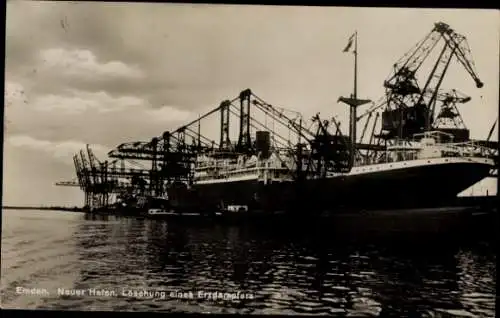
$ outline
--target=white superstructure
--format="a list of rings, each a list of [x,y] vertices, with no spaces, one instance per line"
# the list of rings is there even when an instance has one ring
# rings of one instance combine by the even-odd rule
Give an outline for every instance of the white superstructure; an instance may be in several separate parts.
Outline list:
[[[491,165],[492,169],[495,167],[492,150],[478,145],[473,142],[458,143],[450,142],[445,142],[441,140],[451,140],[450,135],[442,132],[434,131],[415,135],[413,140],[398,141],[386,147],[386,150],[375,157],[358,159],[349,173],[327,173],[326,178],[365,174],[409,168],[460,163],[479,163]],[[194,178],[194,184],[212,184],[255,180],[264,182],[293,181],[291,172],[296,171],[296,163],[294,158],[282,151],[273,151],[269,158],[260,159],[255,156],[238,155],[221,157],[207,155],[198,157]],[[307,168],[307,163],[303,161],[303,169]]]

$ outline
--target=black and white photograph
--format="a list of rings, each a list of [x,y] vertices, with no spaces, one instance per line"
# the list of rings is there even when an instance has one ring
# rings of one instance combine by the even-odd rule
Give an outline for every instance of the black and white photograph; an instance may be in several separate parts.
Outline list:
[[[157,3],[62,1],[7,1],[6,14],[0,301],[3,309],[267,315],[329,315],[343,317],[494,317],[496,296],[496,233],[498,229],[497,192],[500,30],[498,10]]]

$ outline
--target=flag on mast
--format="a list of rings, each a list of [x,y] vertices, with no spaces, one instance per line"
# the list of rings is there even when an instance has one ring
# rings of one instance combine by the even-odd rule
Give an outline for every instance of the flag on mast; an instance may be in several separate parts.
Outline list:
[[[348,52],[352,46],[356,33],[353,33],[350,37],[346,46],[343,51],[344,52]]]

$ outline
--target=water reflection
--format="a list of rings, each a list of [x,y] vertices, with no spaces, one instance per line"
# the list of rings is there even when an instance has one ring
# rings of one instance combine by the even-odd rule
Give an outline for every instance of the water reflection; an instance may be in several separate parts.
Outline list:
[[[480,255],[482,254],[474,255],[470,250],[461,250],[456,256],[458,264],[459,278],[458,283],[458,293],[463,309],[460,313],[470,313],[477,316],[488,316],[495,311],[495,298],[496,290],[495,286],[496,278],[496,256],[493,254]]]
[[[73,262],[75,273],[68,287],[115,289],[119,297],[74,297],[67,299],[55,297],[45,301],[43,308],[67,308],[87,310],[125,310],[193,312],[277,314],[308,314],[359,315],[392,317],[451,315],[493,316],[495,297],[495,255],[490,243],[479,245],[450,239],[401,237],[388,242],[386,238],[360,241],[360,236],[342,237],[320,227],[310,230],[286,227],[207,225],[192,225],[111,217],[101,218],[82,216],[68,239],[72,241],[77,263]],[[206,292],[252,292],[255,298],[236,301],[210,301],[201,299],[149,298],[140,299],[120,295],[122,289]]]

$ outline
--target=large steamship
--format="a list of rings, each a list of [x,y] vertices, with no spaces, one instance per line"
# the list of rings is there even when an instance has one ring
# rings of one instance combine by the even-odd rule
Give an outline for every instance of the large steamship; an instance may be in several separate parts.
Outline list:
[[[255,152],[250,153],[213,151],[198,156],[195,164],[192,188],[201,204],[205,206],[217,206],[228,211],[274,211],[310,208],[321,210],[397,208],[435,207],[452,202],[458,194],[488,176],[496,166],[492,149],[485,146],[485,142],[480,143],[470,140],[469,131],[461,119],[456,104],[470,102],[470,97],[460,97],[454,89],[448,94],[441,93],[440,85],[451,60],[455,57],[471,76],[479,89],[483,84],[477,76],[464,45],[466,38],[458,34],[446,24],[436,23],[431,33],[400,61],[396,64],[395,71],[384,84],[386,90],[385,109],[382,113],[380,133],[376,136],[378,143],[361,144],[356,137],[357,108],[370,101],[357,99],[356,77],[357,49],[357,32],[353,35],[345,51],[354,45],[354,94],[347,98],[338,99],[351,107],[349,136],[337,138],[335,142],[327,142],[318,135],[313,139],[312,148],[303,152],[299,149],[292,155],[273,144],[271,132],[258,130],[253,143]],[[424,86],[419,88],[415,73],[441,38],[445,44]],[[325,152],[336,152],[342,157],[315,156],[315,169],[311,169],[306,158],[314,157],[314,143]],[[348,164],[338,164],[348,157]],[[254,105],[263,105],[258,100]]]
[[[477,147],[472,143],[457,143],[443,141],[450,140],[450,135],[439,131],[431,131],[416,136],[411,142],[405,141],[387,147],[382,156],[377,160],[356,162],[349,172],[332,172],[323,177],[310,175],[300,184],[290,173],[290,168],[297,169],[296,161],[275,149],[269,144],[269,132],[258,132],[257,140],[261,139],[260,154],[250,156],[244,155],[222,156],[218,154],[213,156],[205,155],[199,157],[194,176],[193,189],[198,195],[199,202],[205,206],[219,206],[233,212],[253,210],[277,211],[285,209],[304,208],[303,202],[309,208],[328,209],[351,208],[374,209],[378,208],[433,207],[452,202],[459,193],[486,177],[495,166],[494,160],[488,157],[485,150]]]

